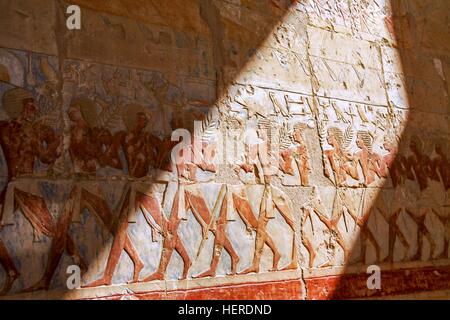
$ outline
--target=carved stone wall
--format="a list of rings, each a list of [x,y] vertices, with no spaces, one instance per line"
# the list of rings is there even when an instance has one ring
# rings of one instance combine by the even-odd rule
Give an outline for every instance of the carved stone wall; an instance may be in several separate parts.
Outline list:
[[[0,4],[0,266],[0,293],[4,299],[314,299],[396,297],[449,297],[450,283],[449,243],[450,239],[450,104],[449,100],[450,54],[448,30],[449,1],[331,0],[176,0],[168,1],[138,0],[116,1],[2,0]],[[81,30],[67,30],[65,11],[70,3],[81,6]],[[370,264],[381,267],[381,290],[370,290],[366,284]],[[76,265],[82,272],[81,289],[67,289],[68,267]],[[170,136],[175,129],[187,129],[191,142],[182,150]]]

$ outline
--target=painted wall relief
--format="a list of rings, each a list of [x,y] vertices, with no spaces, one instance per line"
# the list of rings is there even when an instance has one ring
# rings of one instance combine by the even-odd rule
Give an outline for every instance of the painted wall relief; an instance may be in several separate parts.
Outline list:
[[[182,74],[166,72],[129,68],[0,48],[0,282],[0,295],[66,290],[66,267],[75,264],[81,268],[83,289],[92,290],[145,283],[158,289],[189,287],[207,279],[209,287],[268,279],[276,282],[289,274],[300,284],[301,275],[336,274],[347,268],[378,264],[389,270],[412,265],[422,267],[448,263],[450,232],[449,114],[440,114],[445,96],[430,100],[434,112],[421,112],[429,107],[410,108],[404,83],[406,78],[394,65],[400,64],[395,54],[390,8],[387,1],[371,1],[301,1],[293,3],[284,21],[278,24],[260,47],[236,54],[226,62],[222,76],[233,83],[217,98],[217,82],[189,71]],[[170,138],[175,129],[187,129],[189,139],[183,146]],[[247,54],[249,61],[236,76],[230,66]],[[231,37],[229,51],[237,51],[240,38]],[[231,13],[233,24],[240,20]]]
[[[49,117],[41,108],[50,108],[48,94],[43,99],[33,89],[15,88],[5,77],[2,108],[10,118],[5,120],[2,147],[4,158],[5,185],[2,193],[3,227],[8,244],[1,243],[1,261],[6,274],[2,292],[34,292],[63,284],[65,264],[75,264],[80,266],[84,278],[83,287],[95,287],[120,283],[148,282],[156,280],[198,278],[294,269],[298,268],[294,210],[284,191],[270,183],[270,173],[264,172],[267,163],[258,161],[263,173],[260,183],[246,186],[214,183],[213,179],[217,171],[217,144],[214,138],[218,129],[217,119],[207,110],[213,107],[209,95],[187,97],[182,84],[174,84],[160,73],[131,70],[67,60],[63,66],[64,85],[55,88],[54,109],[66,124],[64,137],[56,125],[43,127],[41,118],[35,119],[36,114]],[[309,162],[305,143],[302,134],[307,124],[298,124],[283,127],[285,145],[280,166],[287,175],[296,176],[297,184],[308,184]],[[20,253],[15,250],[13,229],[24,237],[29,223],[35,233],[31,247],[39,246],[39,240],[45,244],[39,252],[25,253],[37,274],[22,276],[21,262],[17,263]],[[172,129],[187,128],[195,138],[189,147],[180,151],[181,163],[174,163],[170,153],[178,141],[171,141]],[[58,160],[62,169],[58,173],[67,183],[52,182],[53,164]],[[266,139],[263,133],[269,128],[260,120],[260,137]],[[304,100],[290,101],[285,97],[285,103],[302,104]],[[272,92],[267,97],[277,106],[276,98]],[[15,110],[14,102],[20,111],[16,116],[7,112]],[[27,221],[17,223],[19,214],[23,214]],[[52,199],[47,189],[54,191],[61,188]],[[287,234],[276,235],[279,228],[287,230]],[[192,127],[195,119],[201,124],[197,129]],[[265,244],[272,254],[272,262],[266,251]],[[41,168],[47,169],[44,176],[39,175]],[[18,156],[29,149],[26,157]],[[41,68],[51,66],[43,63],[41,58]],[[240,241],[243,232],[247,241]],[[184,156],[192,152],[191,160]],[[11,136],[18,141],[8,141]]]

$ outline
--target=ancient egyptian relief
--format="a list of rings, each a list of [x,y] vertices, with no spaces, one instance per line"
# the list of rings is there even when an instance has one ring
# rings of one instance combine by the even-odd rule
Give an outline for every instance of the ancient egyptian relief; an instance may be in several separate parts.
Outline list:
[[[217,127],[217,120],[202,110],[206,105],[204,100],[188,100],[180,86],[171,83],[160,74],[68,61],[64,64],[63,117],[69,131],[64,140],[51,129],[31,131],[15,136],[19,145],[30,141],[37,144],[39,152],[16,175],[13,170],[4,190],[4,219],[10,219],[16,209],[23,213],[33,226],[36,237],[42,234],[48,246],[46,257],[35,259],[40,265],[41,275],[32,283],[27,280],[22,292],[48,290],[66,253],[81,269],[86,278],[82,287],[95,287],[112,284],[114,276],[125,270],[120,266],[124,252],[131,263],[131,269],[120,277],[130,283],[164,280],[179,272],[168,268],[176,252],[181,259],[179,279],[206,277],[214,277],[220,268],[222,274],[243,274],[259,272],[265,243],[272,250],[273,258],[270,271],[290,270],[298,268],[293,207],[285,193],[270,183],[270,174],[261,151],[257,156],[262,175],[255,186],[218,184],[211,182],[216,172],[216,141],[212,138]],[[279,174],[294,176],[297,185],[308,184],[309,166],[307,148],[302,134],[308,127],[306,119],[297,118],[306,115],[307,98],[284,95],[282,102],[289,118],[295,117],[279,129],[275,139],[283,142],[282,152],[277,155],[282,161]],[[32,191],[33,185],[22,186],[20,176],[34,174],[36,159],[51,168],[57,158],[65,169],[60,172],[70,178],[60,199],[61,204],[50,214],[48,200],[39,191],[39,184],[49,184],[44,177],[35,181],[37,191]],[[23,103],[23,111],[5,124],[5,128],[13,127],[15,121],[33,124],[35,113],[43,112],[40,104],[34,104],[37,95],[31,90],[13,88],[4,91],[2,107],[12,111],[11,103]],[[84,249],[88,238],[95,243],[99,236],[111,239],[109,253],[100,256],[105,261],[104,268],[91,270],[92,251]],[[192,132],[193,144],[180,152],[181,162],[174,164],[170,154],[176,142],[170,140],[170,132],[178,128],[186,128]],[[290,230],[288,249],[272,238],[267,229],[276,212],[279,214],[285,229]],[[20,275],[7,247],[2,244],[2,264],[9,274],[2,293],[7,293]],[[240,248],[227,225],[238,223],[250,233],[246,248]],[[152,272],[146,270],[148,258],[141,253],[147,245],[155,249],[152,256],[158,263],[152,262]],[[262,140],[269,142],[268,129],[271,124],[260,119],[258,132]],[[267,92],[266,99],[273,102],[272,116],[278,116],[277,102],[273,92]],[[93,228],[98,232],[85,238],[72,234],[73,229],[83,232]],[[145,238],[137,244],[129,230],[137,227]],[[186,223],[196,227],[199,232],[186,239]],[[230,264],[219,266],[224,251],[230,258]],[[6,140],[3,149],[6,159],[13,159],[8,153],[8,145]],[[244,195],[253,188],[256,199]],[[5,171],[9,173],[13,162],[6,162]],[[160,112],[167,107],[173,108],[173,113]],[[201,124],[198,128],[191,127],[195,119]],[[192,158],[184,160],[186,153],[192,153]],[[190,271],[193,264],[198,271]],[[35,208],[41,208],[37,215]]]
[[[290,271],[325,269],[356,264],[386,263],[399,268],[406,263],[432,263],[448,259],[450,191],[448,118],[422,120],[423,114],[416,114],[417,122],[440,123],[434,128],[418,124],[416,133],[403,134],[412,113],[394,80],[376,68],[381,59],[378,45],[366,44],[359,40],[389,35],[383,22],[390,14],[385,1],[311,1],[296,3],[293,10],[297,14],[276,26],[268,41],[254,53],[257,69],[250,63],[219,99],[215,100],[215,82],[175,74],[73,60],[58,61],[55,57],[5,49],[0,50],[1,137],[0,178],[1,184],[0,262],[3,268],[1,294],[50,290],[64,286],[64,267],[73,264],[80,266],[83,275],[82,288],[145,283],[160,284],[168,280],[185,284],[200,277],[224,283],[251,275],[275,277]],[[346,33],[359,34],[356,49],[343,52],[343,58],[331,50],[325,54],[329,41],[349,41]],[[186,148],[177,149],[180,162],[174,163],[173,151],[179,142],[170,140],[173,129],[188,129],[191,141]],[[28,273],[23,266],[33,266],[34,276]],[[309,25],[299,19],[305,12]]]

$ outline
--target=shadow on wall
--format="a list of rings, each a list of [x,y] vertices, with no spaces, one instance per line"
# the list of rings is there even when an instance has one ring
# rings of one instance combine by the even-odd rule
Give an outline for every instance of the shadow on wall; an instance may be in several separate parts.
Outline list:
[[[133,265],[133,281],[162,280],[174,252],[182,259],[183,273],[173,275],[186,278],[192,254],[187,252],[177,234],[183,211],[188,209],[207,212],[205,200],[194,195],[188,204],[183,203],[180,186],[164,175],[175,169],[178,179],[195,180],[197,168],[189,166],[172,166],[170,152],[174,144],[167,134],[178,128],[191,128],[194,119],[212,126],[208,113],[210,106],[215,102],[187,98],[180,87],[165,78],[161,72],[129,72],[124,68],[105,67],[95,63],[87,63],[70,59],[70,50],[63,50],[72,39],[63,33],[57,36],[62,53],[68,56],[56,57],[10,50],[4,55],[14,63],[23,64],[27,73],[21,81],[6,69],[2,75],[3,104],[8,119],[1,123],[2,137],[13,136],[14,140],[2,139],[4,187],[1,196],[4,223],[11,225],[26,224],[25,229],[36,238],[31,242],[27,239],[17,242],[14,237],[15,227],[9,231],[4,243],[0,241],[0,262],[6,270],[4,288],[6,293],[14,283],[13,292],[33,292],[55,286],[59,289],[65,288],[63,261],[70,259],[84,271],[98,264],[96,256],[107,257],[105,266],[100,266],[101,274],[89,275],[96,280],[86,285],[92,287],[111,284],[116,268],[129,269]],[[203,22],[198,23],[211,31],[211,47],[206,49],[212,53],[216,85],[216,99],[232,81],[234,76],[254,57],[254,50],[259,47],[289,7],[289,1],[275,0],[261,3],[246,1],[239,17],[233,15],[233,5],[229,5],[230,15],[224,18],[211,0],[189,1],[189,5],[198,5]],[[151,92],[151,103],[158,105],[157,113],[149,113],[140,105],[132,103],[134,97],[122,96],[127,89],[133,89],[139,96],[142,85]],[[166,115],[167,126],[152,136],[143,130],[165,106],[174,112]],[[146,253],[152,249],[150,266],[144,266],[135,244],[151,242],[150,233],[154,240],[160,233],[163,237],[162,248],[151,244]],[[137,234],[128,223],[137,221],[148,226],[146,235]],[[45,265],[44,269],[27,271],[26,280],[17,270],[25,270],[24,263]],[[56,1],[58,13],[57,29],[64,24],[64,4]],[[204,161],[198,169],[204,176],[216,171],[213,165]],[[114,124],[117,116],[125,122],[112,133],[106,125]],[[105,15],[104,23],[121,35],[120,25],[112,23]],[[172,201],[173,205],[165,212],[159,203]],[[65,298],[67,293],[58,291],[50,298]],[[131,217],[139,209],[148,213],[138,217]],[[126,110],[117,115],[119,104],[124,105]],[[63,132],[69,132],[70,139],[63,141]],[[63,170],[57,174],[50,169],[58,166]],[[95,2],[89,1],[89,8],[95,8]],[[16,247],[12,258],[9,248]],[[44,263],[38,256],[48,257]],[[57,106],[62,104],[63,116]],[[189,110],[184,110],[184,104],[189,104]],[[86,228],[80,231],[80,221]],[[203,216],[204,222],[213,218]],[[114,13],[115,7],[105,10]],[[142,179],[150,174],[153,179]],[[123,174],[132,180],[123,180]],[[65,170],[74,171],[67,176]],[[143,279],[144,272],[151,275]],[[65,151],[59,149],[63,142]],[[26,219],[18,218],[20,212]],[[183,1],[180,10],[187,4]],[[126,6],[134,6],[127,1]]]
[[[448,266],[450,231],[450,211],[449,192],[450,188],[449,161],[449,116],[450,112],[449,95],[450,60],[449,33],[450,3],[446,1],[392,0],[392,16],[385,20],[396,40],[396,47],[382,49],[388,97],[391,107],[409,110],[405,127],[397,130],[398,151],[395,140],[386,141],[385,145],[396,154],[389,168],[389,179],[380,191],[371,205],[363,211],[365,215],[361,221],[360,240],[352,250],[352,262],[363,256],[381,268],[381,290],[368,290],[366,283],[368,276],[365,267],[356,272],[351,263],[346,266],[346,275],[336,278],[328,284],[331,292],[330,298],[337,299],[387,296],[398,294],[417,294],[450,289],[450,270]],[[371,252],[371,258],[368,254],[369,247]]]
[[[57,44],[60,57],[3,48],[1,64],[12,66],[11,71],[0,69],[3,113],[0,130],[4,157],[0,174],[8,187],[1,193],[4,213],[9,212],[0,243],[0,261],[6,272],[6,290],[10,279],[13,293],[51,288],[47,298],[73,298],[73,291],[66,289],[65,266],[75,263],[84,269],[89,287],[101,287],[96,296],[107,297],[117,293],[109,284],[195,277],[208,277],[241,271],[249,274],[285,268],[292,271],[309,258],[309,273],[328,271],[320,262],[328,263],[332,274],[323,280],[305,276],[308,298],[361,298],[450,288],[450,271],[448,267],[449,189],[448,157],[449,127],[448,77],[450,70],[448,31],[447,1],[392,1],[393,16],[385,21],[397,43],[397,49],[381,44],[387,97],[391,105],[387,108],[372,101],[371,69],[353,64],[356,76],[340,81],[341,74],[353,76],[349,61],[333,62],[334,52],[325,46],[340,33],[314,27],[288,11],[302,1],[277,0],[251,1],[176,0],[159,5],[159,1],[127,0],[114,2],[73,0],[83,6],[89,33],[66,34],[63,2],[57,2]],[[197,164],[187,162],[177,166],[171,162],[171,130],[188,127],[192,135],[194,119],[203,122],[199,132],[206,138],[217,126],[217,105],[225,106],[226,128],[256,125],[258,138],[270,140],[266,133],[276,121],[284,125],[277,129],[286,136],[282,186],[272,185],[263,167],[243,162],[239,168],[219,168],[210,161],[217,147],[213,140],[203,139],[204,149]],[[327,213],[321,203],[311,203],[310,226],[303,202],[317,190],[323,190],[337,206]],[[350,254],[341,271],[336,258],[323,255],[328,240],[320,236],[319,228],[333,238],[333,244]],[[355,214],[357,241],[353,247],[338,242],[346,217]],[[382,290],[368,290],[366,264],[379,264],[382,268]],[[389,125],[382,150],[389,154],[382,156],[373,152],[368,122],[379,133]],[[166,282],[147,283],[156,294],[150,298],[166,298]],[[358,133],[333,127],[337,124],[347,127],[355,119],[363,123]],[[322,1],[315,1],[312,14],[328,16]],[[354,152],[353,158],[336,149],[345,139]],[[126,61],[142,62],[146,70],[118,67]],[[239,216],[231,227],[228,204],[232,203]],[[350,9],[338,22],[352,29]],[[382,188],[362,187],[382,180],[375,176],[387,178]],[[321,164],[331,159],[338,160],[326,172]],[[282,286],[281,294],[267,297],[287,297],[291,290]],[[337,50],[336,57],[348,59],[346,50]],[[345,185],[346,180],[359,175],[354,186]],[[238,186],[251,185],[237,191],[228,187],[237,181]],[[303,233],[309,225],[316,240]],[[291,298],[301,298],[301,288],[296,289]],[[361,101],[355,110],[349,101]],[[14,233],[25,229],[20,240]],[[278,26],[289,19],[289,28]],[[374,118],[365,118],[364,107]],[[290,211],[287,198],[296,204]],[[326,174],[340,186],[336,189]],[[249,240],[246,231],[257,236]],[[183,27],[192,33],[183,36]],[[323,131],[322,123],[332,126]],[[289,188],[289,196],[280,192]],[[30,271],[25,266],[38,266]],[[172,38],[171,27],[177,30]]]

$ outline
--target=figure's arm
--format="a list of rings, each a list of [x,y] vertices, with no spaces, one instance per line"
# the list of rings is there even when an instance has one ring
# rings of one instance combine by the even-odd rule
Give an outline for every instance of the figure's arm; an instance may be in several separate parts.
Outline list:
[[[328,163],[332,170],[333,171],[335,172],[336,171],[336,167],[333,155],[331,150],[328,150],[324,152],[325,156],[325,159],[328,160]],[[324,166],[324,175],[328,178],[332,177],[331,176],[331,174],[325,161]]]
[[[119,170],[124,169],[121,162],[119,153],[125,137],[125,132],[119,132],[115,134],[115,135],[111,137],[111,141],[109,145],[107,145],[107,150],[102,154],[101,161],[102,166],[106,165]],[[109,132],[105,132],[105,134],[110,134]]]
[[[38,157],[40,161],[46,164],[50,164],[54,163],[59,156],[61,152],[57,152],[61,142],[61,137],[55,134],[52,128],[45,126],[43,126],[39,129],[40,133],[40,141],[38,141]],[[44,147],[44,141],[46,145]]]
[[[282,151],[281,150],[279,162],[280,168],[285,174],[292,175],[293,177],[294,173],[291,163],[292,165],[292,149],[287,149]]]
[[[252,173],[254,172],[254,168],[253,164],[255,159],[254,158],[255,153],[257,156],[257,147],[253,146],[250,146],[246,144],[245,147],[245,151],[244,162],[238,165],[238,169],[242,169],[243,170],[247,173]]]
[[[213,161],[216,153],[216,143],[204,143],[203,146],[203,150],[202,154],[203,158],[200,164],[198,165],[202,170],[212,172],[216,172],[216,167]]]
[[[408,158],[402,157],[402,164],[404,172],[407,178],[411,180],[415,180],[415,170],[416,160],[412,156]]]

